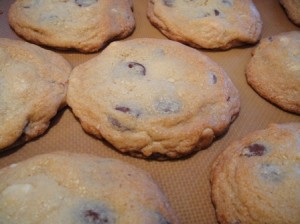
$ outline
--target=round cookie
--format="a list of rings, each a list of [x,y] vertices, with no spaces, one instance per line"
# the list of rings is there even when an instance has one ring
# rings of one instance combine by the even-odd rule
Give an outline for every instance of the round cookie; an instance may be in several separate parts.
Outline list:
[[[267,129],[254,132],[245,137],[239,141],[234,142],[224,150],[216,160],[213,165],[211,173],[212,195],[212,200],[215,206],[218,220],[221,224],[244,224],[248,223],[265,224],[295,224],[300,223],[300,196],[299,192],[300,180],[300,165],[299,161],[300,155],[300,123],[290,123],[286,124],[272,124]]]
[[[62,56],[34,45],[25,42],[0,38],[0,151],[9,147],[17,141],[18,143],[29,140],[44,133],[49,125],[50,119],[56,115],[58,109],[65,105],[68,80],[72,67]]]
[[[215,136],[221,135],[235,118],[240,110],[239,93],[223,69],[207,57],[198,51],[176,42],[168,40],[142,38],[138,39],[111,43],[101,54],[87,62],[74,68],[71,74],[67,97],[67,102],[80,122],[85,131],[99,138],[104,138],[120,151],[136,156],[155,158],[177,158],[190,153],[194,150],[201,149],[210,145]]]
[[[300,26],[300,1],[298,0],[280,0],[281,5],[283,6],[288,16],[292,22],[299,26]]]
[[[255,43],[259,40],[262,28],[262,21],[258,12],[252,0],[209,0],[211,1],[201,0],[149,0],[147,13],[149,21],[169,38],[173,40],[179,41],[197,48],[218,49],[226,49],[246,44],[251,44]]]
[[[264,98],[285,110],[299,114],[300,114],[300,38],[300,31],[293,31],[291,32],[283,33],[265,38],[262,40],[254,51],[251,59],[247,67],[246,73],[247,81],[256,92]]]
[[[17,0],[11,5],[8,16],[10,24],[17,34],[29,41],[38,44],[63,49],[75,49],[81,52],[94,52],[105,46],[109,41],[124,38],[131,34],[135,26],[134,16],[132,10],[133,4],[131,0],[49,0],[45,1],[37,0]]]
[[[174,224],[179,223],[177,218],[164,195],[150,175],[139,169],[133,166],[117,160],[73,153],[55,152],[57,153],[46,154],[33,157],[25,161],[11,165],[0,170],[0,223],[11,224],[37,224],[41,223],[48,224],[58,223],[71,224],[131,224],[135,223],[152,224]]]

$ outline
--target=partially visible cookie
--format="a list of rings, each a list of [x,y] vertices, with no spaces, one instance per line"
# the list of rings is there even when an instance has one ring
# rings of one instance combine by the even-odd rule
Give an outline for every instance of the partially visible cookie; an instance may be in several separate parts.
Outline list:
[[[109,42],[116,39],[122,39],[129,35],[133,30],[135,26],[134,16],[132,10],[133,4],[131,0],[49,0],[45,1],[35,0],[16,0],[11,6],[9,12],[9,22],[15,32],[27,40],[34,43],[62,49],[75,49],[82,52],[94,52],[105,46]]]
[[[259,40],[262,28],[262,21],[259,13],[252,0],[212,0],[208,1],[200,0],[148,0],[148,9],[147,13],[149,21],[169,38],[198,48],[219,49],[226,49],[246,44],[251,44],[255,43]]]
[[[283,33],[265,38],[261,41],[253,53],[253,55],[247,67],[246,74],[248,82],[258,94],[285,110],[300,114],[300,38],[300,31],[293,31],[291,32]]]
[[[299,26],[300,26],[300,1],[298,0],[280,0],[281,5],[283,6],[288,16],[292,22]]]
[[[0,38],[0,151],[10,146],[21,138],[24,142],[44,133],[49,125],[50,119],[56,115],[58,109],[65,105],[65,101],[67,89],[68,79],[72,68],[68,62],[61,56],[57,54],[34,45],[25,42]]]
[[[218,220],[221,224],[247,224],[251,223],[260,224],[296,224],[300,223],[300,165],[299,161],[300,155],[300,123],[289,123],[287,124],[272,124],[269,128],[252,133],[240,140],[233,143],[224,150],[214,163],[211,173],[212,195],[212,200],[215,206]]]
[[[152,224],[175,224],[179,222],[166,197],[149,174],[131,165],[117,160],[88,155],[62,152],[46,154],[36,156],[19,163],[11,165],[0,170],[0,223],[11,224],[18,224],[23,223],[38,224],[42,223],[47,224],[61,223],[66,224],[131,224],[135,223]]]
[[[138,39],[111,43],[100,55],[85,63],[75,67],[71,74],[67,97],[68,104],[79,119],[85,131],[99,138],[104,138],[120,151],[131,155],[152,158],[177,158],[188,154],[196,150],[202,149],[210,145],[214,138],[225,132],[238,113],[240,104],[239,95],[237,90],[224,70],[214,62],[198,51],[194,49],[170,40],[140,38]]]

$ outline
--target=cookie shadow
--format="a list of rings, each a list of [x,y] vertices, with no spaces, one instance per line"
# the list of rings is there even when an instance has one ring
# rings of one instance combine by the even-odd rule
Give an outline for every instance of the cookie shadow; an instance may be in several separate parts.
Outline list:
[[[15,153],[21,149],[25,145],[30,142],[38,141],[39,139],[44,137],[48,133],[50,129],[57,125],[60,121],[67,108],[66,105],[64,108],[60,109],[57,113],[50,121],[49,127],[47,129],[44,133],[31,139],[27,141],[26,142],[25,136],[23,133],[16,141],[16,142],[9,146],[3,149],[1,149],[0,154],[0,159]]]

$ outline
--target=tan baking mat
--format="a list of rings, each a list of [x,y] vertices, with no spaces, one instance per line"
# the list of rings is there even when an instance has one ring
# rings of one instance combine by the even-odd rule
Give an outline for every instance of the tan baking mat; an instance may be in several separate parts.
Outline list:
[[[221,52],[217,51],[202,51],[225,68],[240,92],[241,98],[241,111],[238,118],[232,125],[226,135],[215,141],[212,146],[205,150],[199,152],[189,158],[182,160],[162,162],[148,161],[125,156],[112,149],[109,145],[86,134],[68,108],[59,113],[48,132],[41,137],[9,153],[0,154],[0,167],[28,158],[34,155],[59,150],[65,150],[77,152],[83,152],[108,157],[116,158],[128,162],[146,170],[154,177],[168,197],[172,206],[177,213],[182,223],[190,224],[199,223],[217,223],[213,207],[210,198],[209,174],[211,165],[216,156],[232,141],[238,139],[252,131],[264,128],[270,123],[275,122],[281,123],[286,122],[300,121],[300,116],[285,112],[261,98],[247,85],[245,77],[245,67],[249,60],[254,46],[250,46]],[[299,30],[299,28],[293,25],[287,18],[277,0],[256,0],[255,2],[264,22],[263,31],[263,37],[286,31]],[[134,33],[128,39],[142,37],[165,38],[159,31],[152,27],[146,17],[147,0],[134,0],[134,11],[137,25]],[[19,39],[10,28],[7,22],[7,14],[9,5],[14,1],[11,0],[0,0],[0,37],[6,37],[14,39]],[[93,57],[99,53],[87,55],[73,52],[59,52],[75,66]]]

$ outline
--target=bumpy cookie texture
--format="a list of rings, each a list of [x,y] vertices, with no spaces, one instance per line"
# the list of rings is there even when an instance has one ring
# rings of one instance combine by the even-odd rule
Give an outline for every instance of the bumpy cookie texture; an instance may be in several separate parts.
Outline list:
[[[233,143],[223,151],[213,164],[211,173],[212,195],[212,200],[215,206],[218,221],[223,224],[244,224],[248,223],[265,224],[295,224],[300,223],[300,196],[299,192],[300,180],[300,123],[288,123],[286,124],[272,124],[267,129],[254,132],[240,140]]]
[[[145,172],[121,161],[82,154],[55,152],[57,153],[46,154],[33,157],[25,161],[15,164],[9,166],[0,170],[0,224],[37,224],[41,223],[48,224],[58,223],[71,224],[131,224],[135,223],[152,224],[175,224],[179,223],[177,218],[163,193],[153,179]]]
[[[82,52],[94,52],[105,46],[111,40],[124,38],[132,32],[135,26],[134,17],[132,11],[133,4],[131,0],[46,0],[17,0],[11,6],[9,12],[9,22],[15,32],[27,40],[34,43],[62,49],[76,49]]]
[[[288,16],[292,22],[299,26],[300,26],[300,1],[298,0],[280,0],[281,5],[283,6]]]
[[[112,43],[98,56],[91,60],[74,68],[70,78],[70,83],[67,96],[67,101],[74,113],[79,119],[85,131],[100,138],[104,138],[120,151],[136,156],[155,158],[161,158],[165,157],[176,158],[191,153],[195,148],[199,149],[209,146],[215,137],[223,133],[239,112],[239,94],[230,79],[222,68],[198,51],[174,41],[142,38],[128,41]]]
[[[260,43],[254,51],[251,59],[247,67],[246,74],[248,82],[258,94],[285,110],[299,114],[300,114],[300,31],[292,31],[294,32],[283,33],[265,38]]]
[[[44,133],[49,125],[50,119],[56,115],[58,109],[65,105],[68,80],[72,67],[62,56],[34,45],[25,42],[0,38],[0,131],[0,151],[10,146],[20,138],[25,142]]]
[[[149,0],[147,14],[150,22],[169,38],[198,48],[219,49],[226,49],[246,44],[253,44],[259,40],[262,28],[262,23],[259,12],[257,10],[252,0],[171,0]]]

